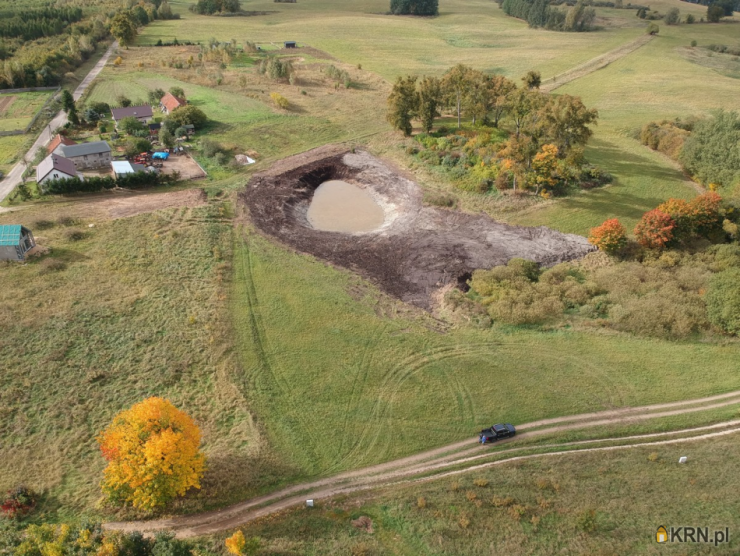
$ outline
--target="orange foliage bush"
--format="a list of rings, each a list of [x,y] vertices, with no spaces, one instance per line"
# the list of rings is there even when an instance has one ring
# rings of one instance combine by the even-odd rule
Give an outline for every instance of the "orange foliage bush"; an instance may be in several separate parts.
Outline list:
[[[205,468],[205,459],[199,450],[201,435],[199,429],[188,415],[174,407],[168,400],[156,397],[151,397],[118,414],[98,438],[102,454],[109,463],[105,471],[103,490],[113,502],[129,502],[140,509],[151,509],[165,504],[177,496],[182,496],[190,488],[200,488],[200,479]]]
[[[638,242],[644,247],[652,249],[661,249],[673,239],[673,231],[676,225],[675,222],[671,216],[657,209],[654,209],[645,213],[640,221],[635,228],[634,233]]]
[[[225,545],[229,553],[238,556],[242,555],[245,549],[246,544],[246,540],[243,532],[242,533],[241,529],[225,540]]]
[[[599,226],[591,229],[588,239],[589,243],[596,246],[601,250],[607,253],[613,253],[625,246],[627,242],[626,231],[623,225],[616,219],[609,219]]]

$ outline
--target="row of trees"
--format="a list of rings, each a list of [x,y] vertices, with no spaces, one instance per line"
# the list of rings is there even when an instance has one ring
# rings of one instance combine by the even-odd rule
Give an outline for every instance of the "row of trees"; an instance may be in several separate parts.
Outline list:
[[[43,195],[55,195],[79,192],[96,192],[106,189],[112,189],[116,187],[131,189],[138,189],[177,182],[180,177],[175,174],[169,174],[146,172],[137,172],[132,174],[123,175],[116,178],[91,176],[84,179],[78,178],[48,180],[39,186],[39,192]]]
[[[576,4],[564,11],[550,5],[550,0],[503,0],[501,7],[506,14],[528,22],[529,26],[533,28],[544,28],[549,30],[575,32],[589,31],[593,29],[596,14],[594,8],[585,6],[583,0],[579,0]]]
[[[196,4],[191,5],[189,9],[194,13],[205,15],[212,15],[218,13],[238,13],[241,9],[239,0],[198,0]]]
[[[438,0],[391,0],[390,5],[390,12],[394,15],[406,15],[429,16],[434,16],[438,15]]]
[[[26,41],[34,40],[43,37],[49,37],[61,34],[69,24],[80,21],[83,16],[82,8],[48,8],[18,12],[5,13],[0,20],[0,38],[20,38]]]

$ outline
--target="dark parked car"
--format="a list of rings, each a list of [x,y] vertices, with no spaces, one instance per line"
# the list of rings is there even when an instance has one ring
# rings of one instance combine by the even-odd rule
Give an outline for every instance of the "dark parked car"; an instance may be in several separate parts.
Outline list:
[[[508,424],[496,424],[489,428],[481,431],[479,435],[479,442],[482,444],[494,442],[503,438],[513,437],[516,433],[516,429],[513,425],[506,423]]]

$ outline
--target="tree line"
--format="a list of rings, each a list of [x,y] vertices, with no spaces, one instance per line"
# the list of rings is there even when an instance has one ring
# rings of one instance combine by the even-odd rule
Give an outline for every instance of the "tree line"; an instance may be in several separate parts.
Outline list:
[[[579,32],[592,30],[596,15],[594,8],[589,7],[580,0],[564,11],[550,5],[550,0],[503,0],[501,6],[503,11],[508,15],[526,21],[531,28],[543,28],[556,31]]]
[[[190,11],[197,14],[206,15],[212,15],[218,13],[237,13],[242,10],[239,0],[198,0],[197,3],[190,6]]]
[[[158,185],[175,183],[180,177],[176,174],[168,174],[148,172],[138,172],[115,177],[103,177],[93,176],[82,179],[77,177],[66,179],[59,179],[49,180],[39,185],[40,193],[44,195],[49,194],[57,195],[78,192],[96,192],[106,189],[111,189],[116,187],[134,189],[152,187]]]
[[[434,16],[438,15],[438,0],[391,0],[390,5],[390,12],[394,15],[409,15],[430,16]]]
[[[83,16],[82,8],[46,8],[38,10],[26,10],[22,12],[12,12],[4,14],[0,22],[0,37],[7,38],[21,38],[26,41],[32,40],[42,37],[48,37],[61,34],[69,24],[80,21]]]

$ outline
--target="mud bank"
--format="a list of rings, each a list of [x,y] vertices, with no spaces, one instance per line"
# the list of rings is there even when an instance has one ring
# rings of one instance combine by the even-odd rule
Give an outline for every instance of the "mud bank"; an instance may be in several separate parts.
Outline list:
[[[388,293],[420,307],[430,308],[432,292],[446,284],[463,282],[473,270],[504,264],[512,258],[519,257],[549,265],[582,257],[594,249],[585,238],[571,234],[564,234],[545,227],[527,228],[499,223],[486,216],[422,206],[422,192],[418,185],[384,162],[363,151],[352,153],[339,146],[326,146],[279,161],[267,171],[254,175],[240,198],[249,208],[251,219],[260,230],[297,249],[359,273],[377,284]],[[383,209],[385,217],[382,225],[374,231],[352,234],[322,231],[312,228],[306,216],[313,193],[319,185],[330,180],[343,180],[365,189]]]

